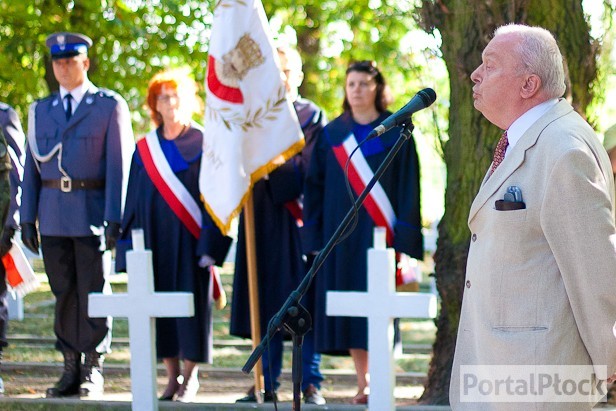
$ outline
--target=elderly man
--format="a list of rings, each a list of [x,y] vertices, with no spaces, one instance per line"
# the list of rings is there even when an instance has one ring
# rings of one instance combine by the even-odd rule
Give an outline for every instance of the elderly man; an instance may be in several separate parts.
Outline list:
[[[462,307],[450,391],[452,410],[589,410],[605,391],[595,386],[616,371],[616,342],[612,330],[616,316],[616,299],[613,291],[616,280],[616,232],[614,226],[614,183],[609,159],[592,129],[561,96],[565,93],[563,60],[554,37],[542,28],[510,25],[499,28],[483,52],[481,65],[472,73],[474,106],[492,123],[505,131],[495,151],[494,160],[471,207],[469,218],[471,237]],[[575,388],[561,385],[564,380],[576,382]],[[546,377],[554,383],[546,386]]]
[[[103,261],[104,251],[113,249],[119,232],[121,216],[123,181],[128,172],[134,141],[128,106],[122,98],[113,92],[98,88],[89,81],[87,74],[90,64],[87,53],[93,41],[85,35],[74,33],[54,33],[47,38],[46,44],[50,50],[54,75],[60,86],[60,91],[34,103],[30,108],[28,123],[28,144],[23,185],[23,201],[21,209],[22,240],[25,246],[37,254],[39,244],[36,223],[38,219],[43,258],[51,289],[56,299],[54,330],[57,338],[56,347],[62,352],[64,359],[64,371],[59,381],[47,391],[47,397],[61,397],[79,394],[86,396],[103,393],[102,354],[108,351],[111,334],[106,319],[88,318],[88,293],[101,292],[107,285]]]

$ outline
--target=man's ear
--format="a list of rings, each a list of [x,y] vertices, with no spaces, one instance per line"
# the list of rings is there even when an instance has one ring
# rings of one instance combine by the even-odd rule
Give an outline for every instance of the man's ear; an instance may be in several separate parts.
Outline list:
[[[541,88],[542,83],[540,78],[535,74],[531,74],[526,77],[521,89],[521,96],[526,99],[531,98],[537,94]]]
[[[90,64],[90,60],[87,56],[84,60],[84,70],[87,71],[89,70]]]

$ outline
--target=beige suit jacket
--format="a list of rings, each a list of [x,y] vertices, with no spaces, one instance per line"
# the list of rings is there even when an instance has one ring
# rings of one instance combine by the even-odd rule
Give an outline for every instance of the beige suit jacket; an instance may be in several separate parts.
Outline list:
[[[596,400],[590,397],[587,403],[536,403],[532,404],[472,403],[461,401],[460,365],[592,365],[596,372],[601,365],[607,365],[608,376],[616,371],[616,339],[612,331],[616,318],[616,233],[614,225],[614,181],[608,157],[590,126],[562,99],[544,115],[524,134],[492,176],[486,177],[471,207],[468,223],[472,234],[467,265],[464,294],[451,382],[450,399],[453,410],[588,410]],[[521,189],[526,208],[512,211],[496,211],[495,201],[503,199],[508,187],[514,185]]]

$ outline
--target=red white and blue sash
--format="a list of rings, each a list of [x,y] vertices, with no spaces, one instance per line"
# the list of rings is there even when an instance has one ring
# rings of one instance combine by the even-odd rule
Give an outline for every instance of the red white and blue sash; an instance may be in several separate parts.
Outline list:
[[[146,172],[164,200],[186,228],[196,239],[200,238],[202,223],[202,213],[198,204],[172,170],[161,148],[156,131],[152,131],[137,143],[137,147],[145,168]],[[210,280],[213,284],[211,288],[214,300],[218,300],[224,293],[221,280],[218,271],[215,266],[210,266]]]
[[[382,227],[386,227],[386,240],[388,246],[392,246],[394,238],[394,226],[396,218],[393,208],[381,184],[377,181],[373,188],[367,196],[363,205],[376,226]],[[353,156],[349,163],[349,171],[348,176],[350,184],[356,195],[360,195],[370,181],[374,174],[362,152],[359,149]],[[345,167],[351,153],[358,145],[356,138],[352,132],[344,141],[341,145],[332,147],[335,156],[344,173]]]
[[[197,239],[200,237],[202,222],[202,215],[200,207],[181,181],[177,177],[171,168],[165,157],[157,137],[156,131],[152,131],[137,143],[137,147],[147,173],[154,185],[158,190],[162,197],[189,232]]]

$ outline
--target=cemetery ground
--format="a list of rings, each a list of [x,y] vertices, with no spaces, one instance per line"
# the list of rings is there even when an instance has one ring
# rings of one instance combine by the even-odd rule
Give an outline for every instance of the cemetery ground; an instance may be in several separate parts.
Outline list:
[[[53,385],[62,372],[62,355],[54,348],[53,321],[54,299],[39,261],[35,260],[34,267],[42,285],[24,298],[24,320],[10,320],[8,333],[10,347],[5,348],[0,372],[5,384],[5,398],[22,400],[10,402],[10,408],[4,408],[6,399],[0,402],[0,409],[47,409],[34,407],[35,400],[44,397],[46,388]],[[200,365],[200,387],[196,401],[200,403],[234,403],[235,399],[242,397],[253,382],[253,377],[242,373],[241,369],[251,353],[251,341],[230,336],[228,327],[230,315],[229,303],[224,309],[214,311],[214,363]],[[403,352],[396,356],[396,403],[400,406],[415,404],[421,394],[430,359],[431,346],[435,336],[436,329],[432,320],[401,320]],[[126,319],[115,318],[113,324],[113,335],[112,352],[106,356],[104,365],[105,387],[104,401],[130,401],[130,354],[128,342],[128,324]],[[329,404],[347,404],[357,391],[352,360],[348,357],[323,356],[321,366],[325,379],[322,384],[322,391]],[[291,341],[285,343],[283,370],[278,400],[289,405],[292,399],[291,366]],[[227,263],[221,273],[228,300],[231,301],[233,265]],[[127,278],[125,274],[111,276],[112,289],[116,293],[126,292]],[[158,364],[158,393],[162,392],[166,383],[163,366]],[[422,291],[429,292],[429,283],[426,281],[420,285]],[[55,400],[37,401],[51,405]],[[69,401],[66,409],[72,409]],[[21,402],[25,408],[18,408]],[[73,408],[79,403],[76,399]]]
[[[34,260],[34,268],[42,285],[24,298],[24,320],[10,320],[8,333],[9,345],[5,350],[0,372],[5,384],[5,398],[0,399],[0,410],[130,410],[131,388],[129,363],[128,326],[127,319],[114,318],[112,352],[106,356],[104,365],[105,393],[101,403],[76,399],[44,399],[46,389],[55,383],[62,371],[62,355],[54,349],[53,320],[54,300],[40,261]],[[208,405],[207,410],[255,409],[254,405],[238,405],[233,403],[253,384],[253,377],[242,373],[241,369],[251,353],[251,341],[230,336],[228,331],[230,306],[214,311],[214,364],[201,364],[199,374],[200,386],[195,405],[159,402],[160,409],[204,409],[205,404],[220,404],[216,406]],[[395,396],[398,409],[441,411],[448,411],[449,407],[427,407],[415,406],[421,394],[431,355],[431,347],[435,337],[436,329],[433,320],[420,320],[402,319],[400,326],[403,350],[396,357],[396,381]],[[358,410],[366,407],[348,405],[357,388],[352,360],[348,357],[323,356],[321,367],[325,379],[321,386],[330,410]],[[282,411],[290,409],[292,397],[291,368],[291,343],[285,342],[283,373],[280,379],[279,402]],[[224,287],[229,301],[231,301],[233,264],[226,264],[221,273]],[[125,274],[111,276],[112,290],[117,293],[126,292],[127,278]],[[158,394],[162,392],[166,383],[163,366],[158,364]],[[426,276],[420,286],[420,291],[429,292],[430,285]],[[613,405],[600,404],[595,408],[616,410]],[[320,409],[315,405],[302,407],[311,410]],[[259,407],[273,409],[271,405]]]

